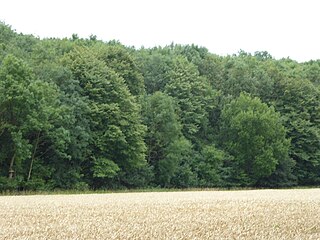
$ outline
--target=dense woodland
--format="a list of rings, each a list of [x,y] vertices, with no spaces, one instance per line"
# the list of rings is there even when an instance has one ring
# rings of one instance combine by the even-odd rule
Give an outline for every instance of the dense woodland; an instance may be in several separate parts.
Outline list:
[[[258,52],[251,54],[241,51],[237,54],[223,57],[210,53],[206,48],[193,45],[179,45],[173,44],[163,47],[137,49],[125,46],[116,41],[104,42],[93,36],[83,40],[75,34],[69,39],[40,39],[30,35],[19,34],[6,24],[0,22],[0,190],[104,189],[162,187],[175,188],[198,187],[286,187],[298,185],[320,185],[320,60],[300,63],[288,58],[276,60],[267,52]]]

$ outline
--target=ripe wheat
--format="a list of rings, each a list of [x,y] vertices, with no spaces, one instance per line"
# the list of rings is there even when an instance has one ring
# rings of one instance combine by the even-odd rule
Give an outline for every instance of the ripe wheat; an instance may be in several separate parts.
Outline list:
[[[240,191],[205,191],[187,192],[133,193],[96,194],[80,195],[0,196],[0,239],[320,239],[320,189],[305,189],[303,190],[262,190]]]

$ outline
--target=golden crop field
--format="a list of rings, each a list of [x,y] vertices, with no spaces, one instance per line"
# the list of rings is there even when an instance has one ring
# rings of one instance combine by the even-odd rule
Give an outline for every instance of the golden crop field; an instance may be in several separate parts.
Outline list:
[[[239,191],[206,191],[182,192],[123,193],[72,195],[0,196],[0,239],[320,239],[320,189],[302,189],[300,190],[261,190]]]

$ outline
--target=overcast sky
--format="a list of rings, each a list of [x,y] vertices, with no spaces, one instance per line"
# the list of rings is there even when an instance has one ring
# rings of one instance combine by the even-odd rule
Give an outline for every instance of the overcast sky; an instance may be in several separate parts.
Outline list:
[[[289,57],[298,61],[307,61],[311,59],[320,59],[320,0],[314,0],[27,0],[0,0],[0,19],[19,32],[30,34],[41,37],[70,37],[75,32],[81,37],[87,37],[92,34],[105,41],[116,39],[126,45],[140,47],[164,46],[172,43],[189,44],[193,43],[208,48],[210,52],[222,55],[237,53],[240,49],[253,53],[257,51],[267,51],[276,58]]]

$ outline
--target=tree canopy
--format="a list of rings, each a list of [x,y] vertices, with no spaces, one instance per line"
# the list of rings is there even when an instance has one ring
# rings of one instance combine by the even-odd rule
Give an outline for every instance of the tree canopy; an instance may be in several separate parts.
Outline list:
[[[31,35],[19,34],[6,24],[0,22],[0,191],[13,190],[96,189],[148,187],[231,187],[235,186],[276,187],[303,185],[319,185],[320,178],[320,60],[299,63],[288,58],[276,60],[268,52],[260,51],[251,54],[241,50],[238,54],[222,57],[209,52],[204,46],[171,44],[163,47],[137,49],[125,46],[116,41],[103,42],[93,35],[86,39],[80,38],[75,34],[68,39],[40,39]]]

